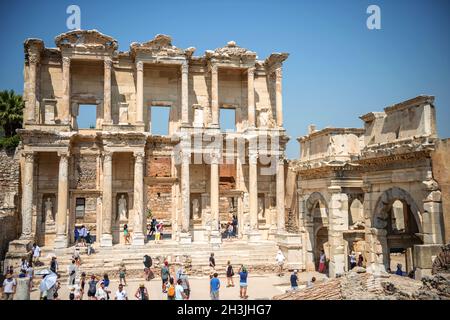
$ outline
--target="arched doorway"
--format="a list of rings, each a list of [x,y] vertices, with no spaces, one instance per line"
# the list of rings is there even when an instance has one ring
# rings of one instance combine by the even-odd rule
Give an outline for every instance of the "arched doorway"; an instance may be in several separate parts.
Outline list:
[[[315,192],[308,198],[307,203],[307,212],[309,219],[309,223],[310,229],[309,234],[312,247],[312,257],[314,266],[316,270],[318,270],[320,253],[321,250],[324,250],[327,257],[330,257],[330,248],[328,244],[329,219],[327,203],[324,197],[319,193]]]
[[[374,228],[386,230],[381,234],[385,234],[385,239],[379,239],[382,245],[383,263],[386,269],[390,269],[394,272],[398,263],[402,265],[402,272],[409,272],[414,269],[413,249],[415,244],[424,244],[421,238],[422,230],[421,214],[418,207],[409,193],[402,189],[398,188],[392,188],[385,191],[379,199],[375,208],[374,223]]]

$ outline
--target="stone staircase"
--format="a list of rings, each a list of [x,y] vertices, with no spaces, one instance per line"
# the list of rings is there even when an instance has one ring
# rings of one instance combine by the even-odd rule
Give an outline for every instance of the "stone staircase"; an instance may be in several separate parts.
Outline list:
[[[236,274],[241,264],[245,265],[251,273],[272,272],[276,269],[275,258],[278,248],[276,242],[270,241],[263,241],[256,243],[249,243],[240,240],[224,241],[219,248],[214,248],[208,243],[195,243],[187,245],[183,245],[171,240],[165,240],[157,244],[152,242],[145,245],[137,247],[129,245],[115,245],[110,248],[94,246],[96,252],[88,256],[85,247],[80,247],[81,264],[79,272],[84,272],[88,275],[93,274],[101,276],[106,272],[112,278],[116,278],[121,264],[124,263],[127,270],[127,278],[131,279],[136,278],[142,279],[143,271],[143,256],[146,254],[152,257],[153,263],[152,269],[158,277],[163,260],[167,259],[173,267],[173,271],[177,270],[179,265],[183,265],[190,275],[200,276],[209,274],[209,256],[213,251],[216,262],[216,271],[221,274],[225,274],[226,263],[230,259]],[[48,268],[52,256],[56,255],[62,280],[67,278],[68,267],[71,263],[75,247],[68,248],[56,251],[50,248],[43,247],[40,260],[44,265],[40,267],[36,267],[35,271]]]

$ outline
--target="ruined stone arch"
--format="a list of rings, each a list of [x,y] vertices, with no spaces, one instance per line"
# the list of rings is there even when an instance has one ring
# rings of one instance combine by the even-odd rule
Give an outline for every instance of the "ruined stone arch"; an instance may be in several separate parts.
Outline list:
[[[393,204],[396,200],[400,200],[409,207],[414,217],[419,233],[423,233],[422,218],[422,214],[419,209],[416,203],[412,197],[408,192],[403,189],[397,187],[393,187],[384,191],[383,193],[377,201],[373,212],[374,212],[372,220],[372,227],[379,229],[384,229],[387,227],[389,216],[389,212]]]
[[[314,192],[307,198],[306,203],[307,214],[311,221],[314,217],[313,214],[313,210],[314,208],[317,204],[318,203],[322,205],[321,210],[325,210],[324,211],[328,217],[329,216],[328,207],[328,203],[325,198],[321,193],[317,192]]]

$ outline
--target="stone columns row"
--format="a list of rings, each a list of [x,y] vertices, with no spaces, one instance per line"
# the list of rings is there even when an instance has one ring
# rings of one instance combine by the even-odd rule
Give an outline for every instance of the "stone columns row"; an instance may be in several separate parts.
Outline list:
[[[248,78],[247,84],[248,90],[248,94],[247,92],[248,98],[248,125],[252,127],[255,127],[255,112],[254,91],[254,75],[255,69],[253,66],[252,68],[248,68],[248,74],[247,72]]]
[[[250,225],[250,232],[247,239],[251,242],[260,240],[260,235],[258,231],[258,197],[257,176],[258,174],[257,169],[258,155],[256,151],[251,151],[250,149],[249,154],[249,203]]]
[[[144,172],[145,152],[134,152],[135,161],[134,168],[134,202],[133,206],[134,212],[134,218],[132,223],[133,229],[133,245],[144,245],[145,241],[144,230],[144,222],[145,218],[144,205],[144,184],[143,182]],[[105,152],[103,158],[103,199],[102,206],[103,210],[102,217],[102,233],[100,241],[100,245],[103,247],[108,247],[112,246],[112,213],[113,209],[112,188],[113,181],[112,176],[112,152]]]
[[[285,158],[281,157],[277,159],[276,176],[276,193],[277,215],[277,228],[278,232],[285,232],[285,187],[284,164],[284,159]]]
[[[22,199],[22,228],[21,239],[26,240],[32,239],[32,217],[33,197],[34,175],[33,171],[34,167],[34,152],[25,152],[21,154],[24,156],[23,186]]]

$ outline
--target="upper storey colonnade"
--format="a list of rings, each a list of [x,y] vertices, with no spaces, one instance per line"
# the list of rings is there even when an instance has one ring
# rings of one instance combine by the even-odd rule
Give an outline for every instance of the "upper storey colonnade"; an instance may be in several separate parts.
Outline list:
[[[133,42],[127,52],[118,51],[118,44],[116,40],[95,30],[77,30],[61,34],[55,38],[56,48],[46,48],[41,39],[26,39],[25,44],[25,80],[24,97],[26,102],[25,127],[43,129],[56,126],[65,131],[77,131],[76,120],[79,104],[94,104],[97,108],[96,130],[151,131],[151,118],[148,109],[154,106],[170,107],[170,135],[182,127],[220,128],[219,118],[220,108],[236,110],[236,131],[241,132],[251,128],[283,129],[282,104],[282,64],[288,58],[288,53],[274,53],[264,60],[258,60],[256,53],[238,46],[232,40],[224,47],[207,51],[201,56],[194,56],[195,48],[181,49],[173,46],[170,36],[159,35],[147,42],[139,43]]]

